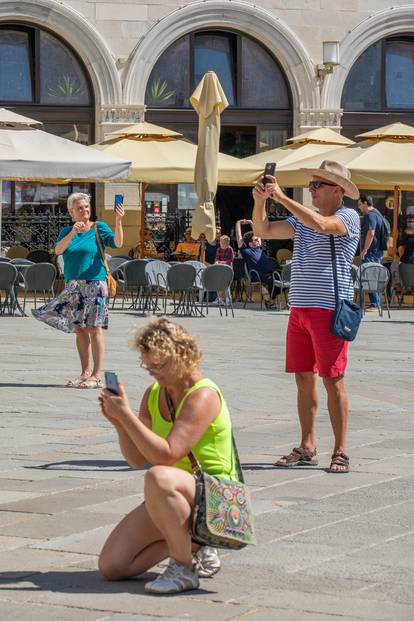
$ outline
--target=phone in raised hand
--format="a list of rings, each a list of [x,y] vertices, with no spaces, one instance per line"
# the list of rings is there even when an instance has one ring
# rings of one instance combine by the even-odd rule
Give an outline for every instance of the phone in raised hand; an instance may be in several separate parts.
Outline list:
[[[106,389],[112,393],[119,396],[119,391],[118,378],[116,373],[108,371],[105,371],[105,379]]]
[[[265,185],[269,183],[272,183],[272,181],[269,177],[269,175],[274,176],[275,174],[276,167],[276,163],[274,162],[268,162],[270,163],[266,163],[262,180],[262,184]]]
[[[123,204],[124,200],[124,194],[120,193],[116,193],[118,194],[115,194],[114,203],[114,210],[115,212],[118,206]]]

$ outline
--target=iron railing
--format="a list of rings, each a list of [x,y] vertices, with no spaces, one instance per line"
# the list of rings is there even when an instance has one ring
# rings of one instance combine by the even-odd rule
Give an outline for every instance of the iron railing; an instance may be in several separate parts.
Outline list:
[[[69,214],[63,214],[53,215],[47,213],[39,215],[10,216],[12,215],[3,216],[2,220],[1,237],[1,246],[3,250],[15,246],[21,246],[29,250],[40,249],[48,250],[52,249],[54,245],[59,232],[62,228],[71,224],[72,220]]]

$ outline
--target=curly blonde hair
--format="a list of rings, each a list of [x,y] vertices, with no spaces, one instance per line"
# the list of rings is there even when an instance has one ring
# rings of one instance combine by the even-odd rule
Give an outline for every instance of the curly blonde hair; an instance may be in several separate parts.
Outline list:
[[[165,317],[151,320],[144,328],[136,330],[134,335],[133,344],[134,349],[141,354],[150,354],[156,362],[160,362],[168,358],[172,358],[175,364],[178,376],[185,372],[198,366],[202,358],[202,354],[200,350],[196,339],[185,330],[182,326],[171,321]]]

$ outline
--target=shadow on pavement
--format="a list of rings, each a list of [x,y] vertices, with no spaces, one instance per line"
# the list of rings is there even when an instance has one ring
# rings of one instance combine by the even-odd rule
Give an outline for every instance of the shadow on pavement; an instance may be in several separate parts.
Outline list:
[[[0,572],[0,586],[4,589],[7,585],[7,590],[14,590],[30,592],[46,591],[64,593],[101,594],[121,594],[125,593],[152,596],[144,592],[144,584],[160,575],[155,572],[147,572],[138,577],[127,580],[109,582],[103,579],[97,570],[84,571],[57,571],[35,572],[31,573],[27,571]],[[212,594],[216,592],[203,588],[174,595],[177,596],[182,595],[187,596],[193,594]],[[31,582],[33,586],[21,586],[22,582],[26,583]],[[15,582],[16,587],[12,588]]]
[[[106,471],[130,471],[135,470],[122,460],[70,460],[66,461],[48,463],[35,466],[25,466],[25,468],[30,469],[55,470],[65,470],[94,471],[102,469]]]
[[[18,383],[0,383],[0,388],[3,387],[12,387],[33,388],[64,388],[66,387],[62,384],[38,384]]]
[[[302,465],[304,466],[287,466],[289,467],[276,466],[272,463],[243,463],[242,466],[243,470],[249,471],[250,470],[269,470],[267,469],[283,471],[292,470],[311,471],[324,471],[328,470],[324,467],[310,466]]]

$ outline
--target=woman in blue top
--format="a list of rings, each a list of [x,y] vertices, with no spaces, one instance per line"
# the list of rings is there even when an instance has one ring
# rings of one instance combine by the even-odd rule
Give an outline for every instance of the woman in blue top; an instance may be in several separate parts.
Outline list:
[[[101,372],[104,354],[104,338],[102,329],[108,329],[108,317],[106,271],[96,237],[98,233],[102,247],[120,248],[123,244],[122,219],[124,215],[123,205],[119,205],[116,210],[115,234],[105,222],[95,222],[90,221],[91,211],[89,195],[82,193],[73,193],[68,198],[67,204],[69,212],[74,222],[73,226],[64,227],[60,232],[56,242],[55,251],[57,255],[63,255],[65,288],[59,296],[42,307],[32,311],[34,317],[56,328],[68,333],[76,333],[76,342],[81,364],[81,374],[76,378],[67,382],[66,387],[83,388],[102,388]],[[92,354],[93,368],[90,372],[90,354]]]

